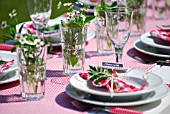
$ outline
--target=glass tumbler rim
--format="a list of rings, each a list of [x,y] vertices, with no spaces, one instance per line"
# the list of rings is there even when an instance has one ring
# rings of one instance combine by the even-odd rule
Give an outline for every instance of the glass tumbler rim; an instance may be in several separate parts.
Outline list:
[[[128,7],[112,7],[110,8],[103,11],[105,11],[110,13],[114,13],[117,14],[119,9],[119,13],[125,14],[125,12],[126,14],[128,10],[131,14],[134,10],[132,8]],[[116,11],[116,9],[117,9],[117,10]],[[126,9],[127,9],[127,10],[126,11]]]

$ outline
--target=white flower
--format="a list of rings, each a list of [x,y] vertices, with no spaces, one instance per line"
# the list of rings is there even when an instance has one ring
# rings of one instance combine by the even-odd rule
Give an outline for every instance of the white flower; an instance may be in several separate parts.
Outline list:
[[[82,8],[79,10],[87,12],[87,8],[83,7],[85,8]]]
[[[35,41],[28,40],[30,41],[26,40],[25,43],[29,45],[36,45]]]
[[[9,12],[9,16],[12,18],[16,16],[17,14],[15,9],[14,8],[10,14]]]
[[[75,12],[78,14],[81,12],[76,10]]]
[[[18,40],[21,44],[25,44],[26,42],[26,37],[22,37],[22,38]]]
[[[67,20],[70,21],[72,19],[69,17],[67,17]]]
[[[5,29],[7,26],[7,21],[2,21],[1,25],[1,29]]]
[[[17,33],[14,40],[17,41],[21,40],[23,37],[23,35],[18,33]]]
[[[60,0],[57,6],[57,9],[60,9],[62,2]]]
[[[40,47],[44,45],[44,43],[45,42],[41,41],[41,39],[35,39],[35,41],[36,47]]]
[[[81,2],[74,2],[79,5],[83,5],[83,3]]]
[[[67,14],[69,18],[70,16],[70,18],[75,16],[75,12],[68,12]]]
[[[63,6],[71,6],[73,4],[68,2],[66,3],[64,3]]]
[[[82,17],[82,19],[84,22],[86,18],[85,15],[81,14],[80,14],[80,17]]]

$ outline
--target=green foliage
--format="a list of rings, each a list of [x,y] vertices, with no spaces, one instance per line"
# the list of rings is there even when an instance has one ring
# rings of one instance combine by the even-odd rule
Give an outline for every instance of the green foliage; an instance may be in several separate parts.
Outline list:
[[[4,64],[5,61],[1,60],[0,61],[0,65]]]
[[[78,51],[77,47],[82,47],[83,52],[84,51],[84,47],[86,38],[86,28],[87,24],[91,22],[95,17],[96,16],[89,16],[87,17],[84,15],[88,7],[89,6],[84,6],[84,7],[78,10],[75,8],[74,4],[81,5],[83,4],[79,2],[71,3],[68,2],[68,3],[61,4],[61,6],[65,6],[67,9],[67,22],[61,20],[61,26],[66,28],[64,30],[64,28],[62,29],[63,37],[65,45],[64,52],[65,53],[64,58],[67,62],[67,66],[71,65],[73,67],[77,65],[78,65],[78,61],[80,57],[78,56],[82,55]],[[82,51],[81,53],[83,53]]]
[[[59,26],[60,28],[59,24],[55,24],[55,25],[44,28],[45,31],[58,30],[59,30]]]
[[[89,66],[90,70],[89,69],[90,73],[89,71],[90,79],[91,81],[92,79],[92,81],[96,79],[98,80],[95,82],[100,82],[100,81],[108,78],[112,76],[112,70],[110,69],[103,68],[101,67]]]

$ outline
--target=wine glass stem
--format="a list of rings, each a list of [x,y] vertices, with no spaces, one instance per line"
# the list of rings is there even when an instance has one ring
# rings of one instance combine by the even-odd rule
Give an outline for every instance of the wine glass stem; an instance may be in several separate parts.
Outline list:
[[[116,56],[116,61],[117,63],[122,62],[122,51],[117,51],[119,52],[115,52]]]
[[[44,29],[43,28],[41,29],[37,29],[38,40],[39,39],[43,39],[44,41]]]

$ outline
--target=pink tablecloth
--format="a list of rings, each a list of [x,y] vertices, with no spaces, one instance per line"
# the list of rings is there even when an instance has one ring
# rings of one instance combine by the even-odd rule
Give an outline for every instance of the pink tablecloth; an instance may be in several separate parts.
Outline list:
[[[70,76],[66,76],[62,74],[62,57],[61,52],[57,52],[52,58],[47,61],[47,76],[45,92],[45,98],[39,101],[25,101],[21,100],[20,95],[20,88],[19,83],[18,81],[11,83],[0,85],[0,114],[29,114],[33,113],[38,114],[68,114],[73,113],[71,114],[89,113],[86,111],[80,111],[75,108],[70,102],[72,99],[66,94],[65,89],[69,81]],[[129,68],[136,68],[145,70],[152,66],[152,65],[143,64],[133,58],[134,55],[138,55],[147,58],[153,59],[153,57],[143,54],[137,51],[133,48],[133,42],[140,38],[138,37],[131,37],[128,42],[124,49],[123,57],[123,61],[128,64]],[[114,56],[99,56],[97,53],[96,43],[96,39],[92,39],[88,44],[86,47],[86,56],[85,69],[87,70],[89,65],[98,65],[98,62],[103,60],[112,61],[114,60]],[[149,31],[155,28],[156,25],[161,24],[167,24],[170,20],[163,20],[165,21],[157,20],[158,21],[153,20],[149,20],[148,19],[146,28],[147,27],[146,31]]]

